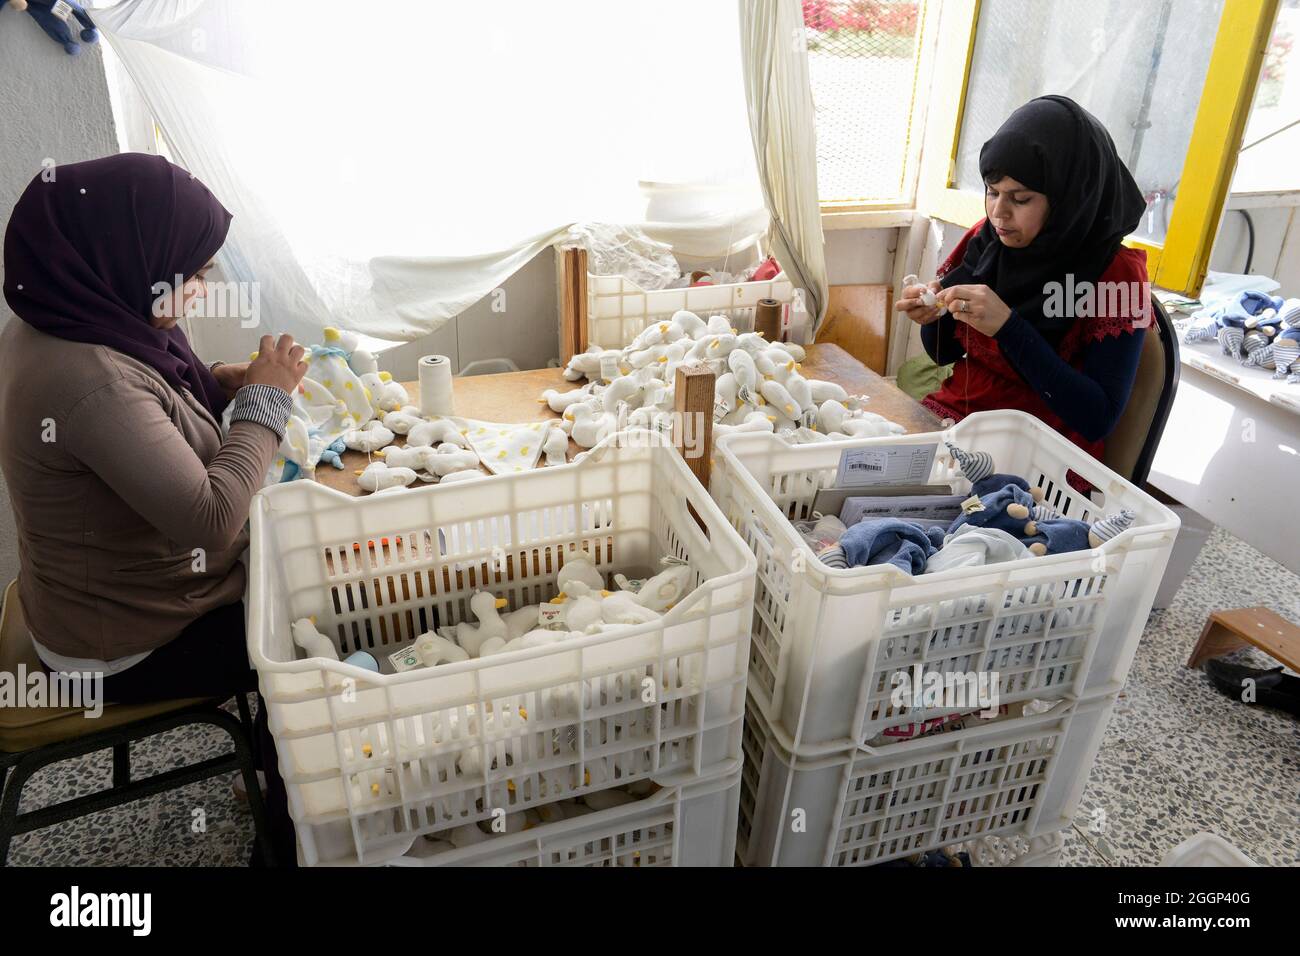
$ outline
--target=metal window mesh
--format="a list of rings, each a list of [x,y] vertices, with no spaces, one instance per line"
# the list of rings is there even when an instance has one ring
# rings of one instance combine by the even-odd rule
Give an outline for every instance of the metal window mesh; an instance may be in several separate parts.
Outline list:
[[[906,161],[916,90],[917,34],[922,17],[923,0],[802,0],[810,76],[816,116],[819,193],[822,201],[891,202],[905,200]]]

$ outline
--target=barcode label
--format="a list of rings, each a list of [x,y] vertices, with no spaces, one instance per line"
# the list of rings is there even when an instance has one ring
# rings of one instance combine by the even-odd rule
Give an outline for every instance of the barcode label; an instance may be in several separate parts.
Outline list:
[[[905,445],[881,445],[870,447],[847,449],[842,453],[838,468],[837,485],[853,487],[895,483],[924,483],[929,480],[937,447],[934,443]]]

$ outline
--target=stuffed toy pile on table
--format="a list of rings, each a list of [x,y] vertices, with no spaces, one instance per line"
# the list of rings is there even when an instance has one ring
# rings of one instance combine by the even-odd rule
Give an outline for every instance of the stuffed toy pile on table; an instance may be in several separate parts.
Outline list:
[[[1203,310],[1194,314],[1184,336],[1184,343],[1189,344],[1217,341],[1225,355],[1233,357],[1246,366],[1273,370],[1275,379],[1286,379],[1288,384],[1300,384],[1300,298],[1285,299],[1256,291],[1245,291],[1223,305],[1211,310]]]
[[[538,400],[562,415],[561,426],[577,445],[588,449],[621,427],[643,428],[662,433],[671,432],[674,415],[675,372],[680,365],[706,363],[715,372],[714,432],[720,436],[735,431],[774,431],[793,443],[821,442],[904,433],[905,428],[865,409],[866,396],[851,396],[839,384],[805,377],[799,365],[806,355],[799,344],[766,341],[759,332],[738,333],[725,315],[714,315],[706,321],[684,309],[667,320],[650,324],[623,349],[608,349],[594,346],[570,359],[563,376],[574,383],[586,377],[587,385],[566,392],[548,388]]]
[[[555,422],[501,424],[456,417],[426,417],[411,403],[406,389],[386,372],[379,372],[374,356],[360,347],[356,334],[331,327],[324,330],[325,344],[308,347],[304,357],[309,369],[292,397],[291,415],[279,451],[266,476],[266,485],[312,476],[322,463],[342,470],[342,451],[353,450],[373,456],[366,468],[356,473],[359,487],[372,493],[409,486],[417,482],[453,482],[485,476],[481,467],[492,473],[523,471],[534,466],[544,450],[549,464],[563,463],[568,441]],[[563,439],[557,453],[553,443],[547,445],[548,429]],[[405,447],[391,447],[399,436],[405,437]]]

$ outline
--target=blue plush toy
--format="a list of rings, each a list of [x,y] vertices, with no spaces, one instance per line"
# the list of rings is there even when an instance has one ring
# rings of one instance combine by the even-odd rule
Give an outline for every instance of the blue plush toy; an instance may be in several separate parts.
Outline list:
[[[346,445],[341,437],[331,444],[327,446],[321,451],[319,462],[327,463],[333,467],[341,470],[344,466],[340,456],[346,449]]]
[[[1217,340],[1225,354],[1246,362],[1250,353],[1246,349],[1246,336],[1254,329],[1269,338],[1273,337],[1284,323],[1284,316],[1296,313],[1300,306],[1300,300],[1283,298],[1256,291],[1244,291],[1225,304],[1212,311],[1203,311],[1194,316],[1192,324],[1184,333],[1184,342],[1190,344]],[[1261,364],[1262,356],[1249,364]],[[1252,352],[1260,347],[1257,341]]]
[[[949,536],[963,525],[992,528],[1006,532],[1024,543],[1030,552],[1036,555],[1055,554],[1100,547],[1102,543],[1129,527],[1136,515],[1127,509],[1091,524],[1075,519],[1061,517],[1037,502],[1017,484],[1010,483],[995,492],[979,497],[979,507],[972,507],[956,519],[948,529]]]
[[[1025,479],[1019,476],[996,472],[991,456],[986,452],[969,453],[949,442],[945,443],[961,473],[972,485],[972,494],[979,497],[994,493],[1009,484],[1013,484],[1029,494],[1037,504],[1042,501],[1043,493],[1042,488],[1030,487]]]
[[[77,55],[82,47],[75,39],[68,22],[73,16],[81,26],[79,33],[80,39],[87,43],[95,43],[99,36],[92,20],[83,7],[74,0],[8,0],[10,6],[19,12],[26,11],[50,37],[62,46],[69,55]]]
[[[963,512],[949,527],[947,533],[951,535],[964,525],[997,529],[1009,534],[1029,547],[1036,543],[1046,545],[1047,538],[1034,531],[1035,522],[1056,517],[1055,513],[1038,503],[1033,496],[1018,483],[1013,481],[992,492],[978,496],[978,504],[970,502],[963,506]]]
[[[943,544],[944,532],[941,527],[924,527],[914,522],[895,518],[865,518],[848,528],[838,540],[848,566],[857,567],[870,565],[891,564],[908,574],[917,575],[924,571],[927,559]]]
[[[1034,536],[1040,536],[1045,540],[1029,545],[1029,550],[1037,555],[1063,553],[1098,548],[1103,543],[1129,527],[1136,517],[1134,511],[1124,509],[1117,513],[1101,519],[1092,525],[1071,518],[1052,518],[1029,523],[1027,529],[1032,528]]]
[[[1272,347],[1272,358],[1274,365],[1274,378],[1280,379],[1286,378],[1289,384],[1300,384],[1300,321],[1296,327],[1287,329],[1278,336]]]

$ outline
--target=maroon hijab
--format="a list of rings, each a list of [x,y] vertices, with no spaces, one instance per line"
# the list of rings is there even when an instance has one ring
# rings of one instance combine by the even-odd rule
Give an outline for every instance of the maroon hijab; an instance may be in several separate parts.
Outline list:
[[[157,283],[175,284],[177,275],[190,278],[223,246],[231,215],[201,182],[161,157],[133,152],[85,162],[57,166],[33,179],[13,209],[4,240],[5,298],[16,315],[35,328],[62,339],[108,346],[154,367],[175,390],[186,388],[217,417],[228,402],[211,372],[194,354],[180,326],[159,330],[150,324]]]

